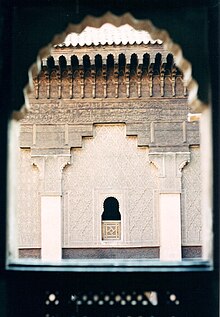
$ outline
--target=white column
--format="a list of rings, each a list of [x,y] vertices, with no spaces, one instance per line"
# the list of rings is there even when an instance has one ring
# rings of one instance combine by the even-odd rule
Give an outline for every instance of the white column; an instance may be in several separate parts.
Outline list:
[[[181,260],[181,224],[180,201],[180,193],[167,193],[165,194],[160,194],[159,206],[160,214],[159,212],[160,218],[160,260],[169,261],[176,261]]]
[[[181,210],[180,197],[182,189],[181,179],[182,177],[182,170],[187,163],[190,162],[190,152],[155,152],[149,154],[149,160],[158,168],[159,188],[159,217],[160,225],[159,223],[160,231],[160,259],[166,261],[176,261],[181,260]]]
[[[55,151],[53,154],[51,149],[50,155],[45,155],[44,149],[35,148],[32,152],[33,164],[37,165],[39,169],[40,173],[40,182],[41,204],[41,259],[44,261],[60,261],[62,257],[62,234],[61,230],[62,218],[62,206],[61,202],[62,196],[62,172],[64,167],[68,164],[70,164],[70,156],[69,149],[67,149],[67,152],[60,155]]]
[[[41,246],[42,244],[41,252],[41,256],[42,260],[47,261],[57,261],[61,260],[62,254],[61,255],[62,250],[61,245],[61,196],[42,196],[41,199]]]
[[[212,114],[211,107],[209,107],[203,110],[200,123],[201,135],[201,175],[202,193],[201,197],[202,223],[203,227],[202,228],[202,251],[204,260],[211,260],[213,255],[213,248],[212,215],[212,204],[213,206],[212,198],[213,184],[213,180],[212,151],[213,153],[211,138],[212,138],[211,119]],[[218,146],[217,144],[214,146]]]

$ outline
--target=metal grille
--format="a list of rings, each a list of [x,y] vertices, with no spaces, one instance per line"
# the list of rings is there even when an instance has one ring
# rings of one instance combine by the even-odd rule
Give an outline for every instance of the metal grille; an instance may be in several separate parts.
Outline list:
[[[15,272],[9,276],[9,291],[8,295],[9,303],[8,307],[9,312],[6,316],[39,317],[193,317],[197,316],[202,317],[212,316],[213,304],[213,297],[206,295],[211,293],[211,289],[209,281],[210,274],[204,274],[204,272],[163,272],[137,273],[121,272],[82,272]]]
[[[61,317],[65,311],[65,317],[93,317],[97,316],[114,317],[157,317],[161,316],[161,311],[163,311],[163,316],[166,316],[166,311],[168,316],[180,316],[178,312],[180,308],[181,301],[175,293],[169,292],[160,293],[153,291],[138,290],[136,291],[124,291],[120,292],[114,291],[107,291],[95,292],[91,291],[83,292],[70,292],[65,295],[58,291],[51,292],[47,291],[45,295],[45,312],[44,317]]]
[[[102,240],[120,240],[121,238],[121,221],[102,221]]]

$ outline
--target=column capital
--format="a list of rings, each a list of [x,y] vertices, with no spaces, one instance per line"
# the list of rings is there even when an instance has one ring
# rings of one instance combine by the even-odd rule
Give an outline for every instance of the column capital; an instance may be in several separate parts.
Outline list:
[[[186,164],[190,162],[190,152],[150,152],[148,158],[149,156],[149,162],[154,164],[158,170],[158,176],[160,180],[160,190],[163,192],[172,192],[170,191],[177,192],[181,192],[181,182],[182,170]]]
[[[62,176],[63,169],[68,165],[70,164],[70,160],[71,156],[66,154],[52,155],[48,154],[47,156],[46,152],[44,155],[32,155],[32,164],[37,166],[39,170],[40,175],[41,187],[41,192],[42,194],[51,192],[52,193],[54,192],[62,194],[61,180]]]

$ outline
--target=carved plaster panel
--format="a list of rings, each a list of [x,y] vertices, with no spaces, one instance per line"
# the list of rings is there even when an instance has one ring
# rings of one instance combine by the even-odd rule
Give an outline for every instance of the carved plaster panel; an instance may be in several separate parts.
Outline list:
[[[156,173],[156,168],[148,163],[148,148],[137,148],[137,137],[126,137],[126,130],[125,125],[97,125],[94,129],[94,138],[83,138],[82,148],[72,149],[72,164],[64,169],[63,180],[63,190],[65,194],[64,207],[64,247],[103,246],[99,239],[100,223],[94,215],[97,205],[97,199],[101,199],[99,193],[103,192],[107,195],[121,195],[126,197],[123,207],[123,222],[124,238],[122,246],[147,246],[158,245],[157,218],[157,211],[154,211],[154,190],[158,188]],[[103,210],[99,210],[100,215]]]
[[[190,149],[191,153],[191,159],[190,164],[186,166],[183,170],[182,177],[182,185],[183,191],[181,196],[182,210],[185,210],[182,214],[182,244],[186,246],[193,245],[201,245],[201,233],[202,229],[201,208],[201,192],[200,157],[200,149],[197,147],[193,147]]]
[[[88,102],[82,101],[77,103],[76,101],[68,102],[63,100],[59,102],[37,103],[31,106],[29,113],[21,122],[20,147],[27,147],[54,148],[61,148],[66,146],[77,147],[81,147],[81,138],[84,136],[92,136],[92,125],[98,123],[126,123],[127,129],[127,135],[134,135],[138,136],[138,146],[150,146],[156,151],[186,151],[190,143],[199,145],[199,132],[197,123],[185,123],[189,109],[184,100],[164,101],[153,99],[153,101],[137,101],[117,102],[113,101],[103,102]]]
[[[18,165],[18,176],[17,199],[18,228],[19,237],[18,242],[19,247],[36,247],[34,248],[40,247],[41,236],[40,235],[41,231],[40,226],[40,198],[39,193],[40,189],[39,176],[39,171],[37,167],[32,164],[31,155],[30,150],[26,149],[21,149],[20,154]]]
[[[63,154],[57,155],[38,155],[40,154],[32,156],[32,162],[38,167],[40,171],[41,193],[55,193],[59,195],[62,195],[62,183],[61,183],[63,168],[68,164],[70,164],[70,155],[66,154],[62,155]]]
[[[182,121],[186,120],[189,109],[184,99],[172,100],[173,99],[162,100],[159,98],[154,100],[150,99],[145,101],[136,99],[132,100],[128,99],[126,100],[120,99],[120,101],[110,100],[102,101],[81,100],[77,102],[73,100],[47,101],[34,100],[34,102],[30,104],[30,109],[25,118],[21,120],[21,123],[32,124],[74,123],[96,123],[104,121],[111,122],[137,122],[160,121]]]
[[[159,153],[149,153],[149,161],[151,162],[157,167],[158,171],[158,175],[160,183],[160,191],[163,193],[168,193],[172,192],[181,193],[182,187],[181,182],[182,170],[185,165],[189,162],[190,162],[190,154],[189,152],[169,153],[163,152],[165,153],[161,153],[157,152]]]

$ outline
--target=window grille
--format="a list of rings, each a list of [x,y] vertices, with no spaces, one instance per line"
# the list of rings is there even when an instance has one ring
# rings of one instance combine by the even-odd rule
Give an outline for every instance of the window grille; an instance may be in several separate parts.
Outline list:
[[[113,197],[110,197],[106,198],[103,205],[104,209],[104,210],[102,214],[102,240],[120,240],[121,238],[121,215],[119,209],[119,203],[117,199]]]
[[[121,221],[102,221],[102,240],[119,240],[121,237]]]

